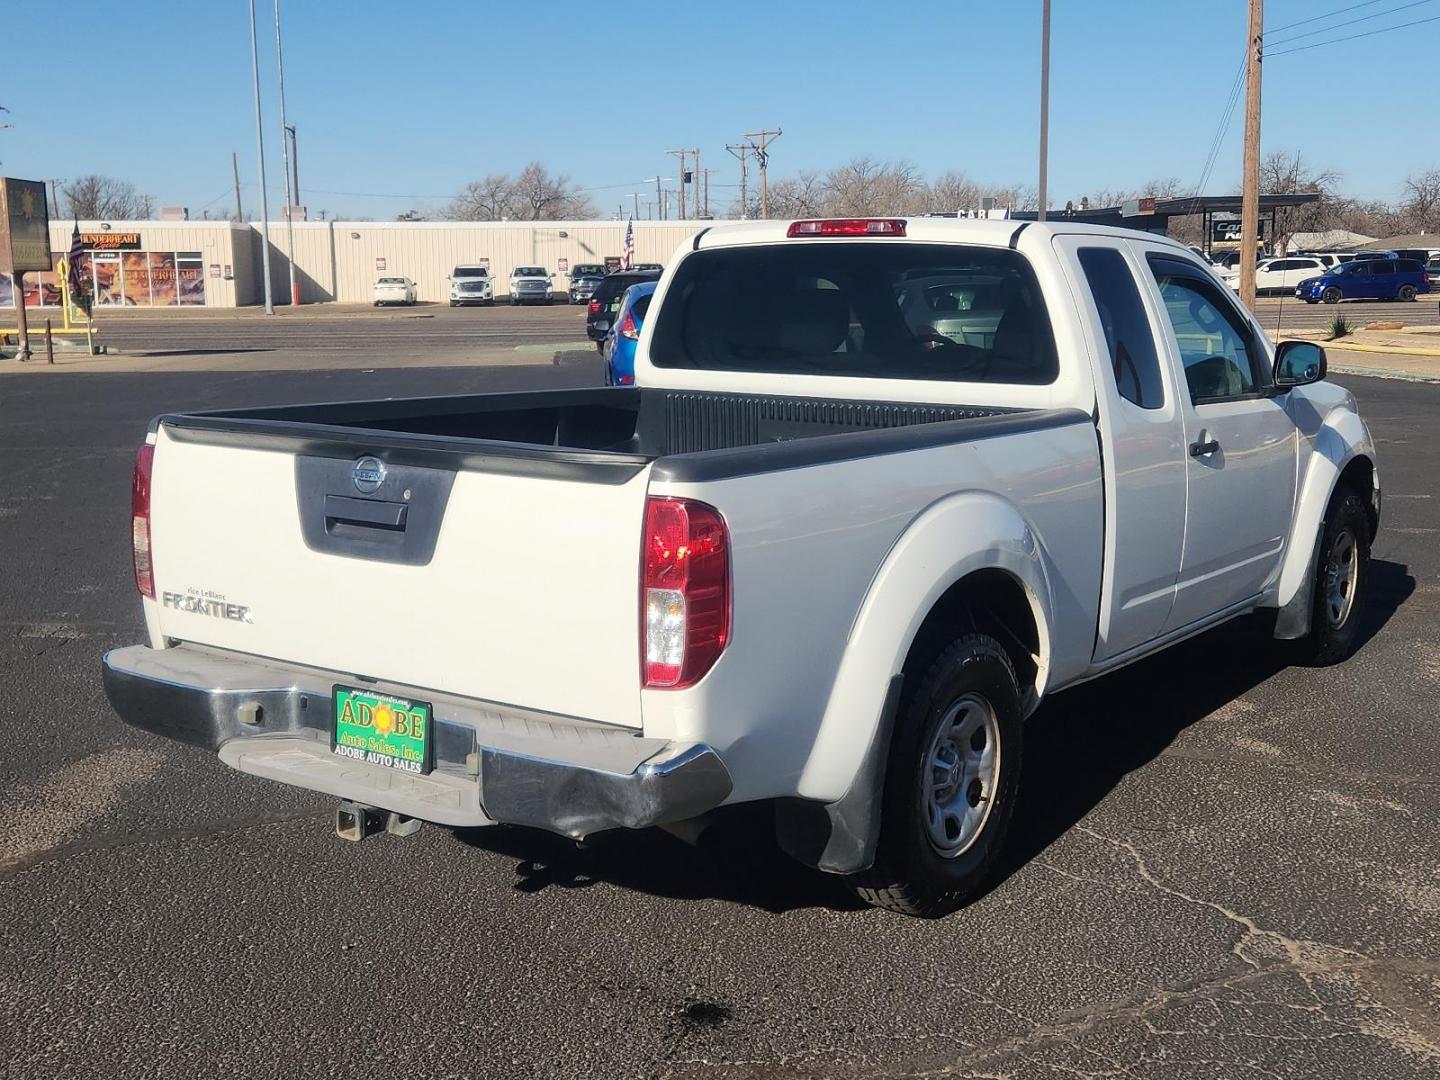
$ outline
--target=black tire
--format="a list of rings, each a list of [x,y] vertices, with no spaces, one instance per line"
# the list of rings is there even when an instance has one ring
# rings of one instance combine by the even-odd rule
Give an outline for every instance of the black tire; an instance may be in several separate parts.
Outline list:
[[[1010,824],[1019,787],[1022,756],[1022,723],[1018,684],[1011,660],[996,639],[976,632],[955,640],[906,688],[897,718],[887,766],[880,835],[873,866],[846,879],[859,898],[872,905],[907,915],[929,918],[945,916],[967,903],[983,883],[1001,849]],[[985,790],[978,776],[965,782],[966,770],[959,773],[948,798],[963,799],[972,807],[989,804],[967,841],[957,825],[957,837],[949,837],[951,819],[942,817],[938,828],[948,842],[964,845],[944,852],[933,837],[930,811],[935,799],[934,764],[943,729],[950,729],[957,711],[986,707],[992,720],[978,747],[973,735],[964,741],[973,753],[987,748],[996,756],[991,789]]]
[[[1324,666],[1338,663],[1350,656],[1355,647],[1360,612],[1368,596],[1368,574],[1370,558],[1370,525],[1363,498],[1353,488],[1343,487],[1335,492],[1327,509],[1320,537],[1311,589],[1311,629],[1307,636],[1296,643],[1297,660],[1312,666]]]
[[[1397,299],[1404,302],[1411,302],[1416,299],[1417,293],[1416,287],[1410,284],[1405,284],[1400,287],[1397,294]]]
[[[1321,299],[1327,304],[1338,304],[1343,297],[1343,293],[1338,287],[1330,286],[1323,290]]]

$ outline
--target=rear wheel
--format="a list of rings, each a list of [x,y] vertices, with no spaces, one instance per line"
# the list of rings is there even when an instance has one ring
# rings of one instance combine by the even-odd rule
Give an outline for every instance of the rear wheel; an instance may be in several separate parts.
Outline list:
[[[1321,299],[1327,304],[1336,304],[1342,299],[1343,295],[1342,291],[1336,286],[1330,286],[1323,291]]]
[[[1369,520],[1362,496],[1348,486],[1336,491],[1327,510],[1321,534],[1312,584],[1310,633],[1297,644],[1301,661],[1317,667],[1337,663],[1347,658],[1355,647],[1359,612],[1366,598],[1370,552]]]
[[[1000,644],[987,634],[968,634],[952,642],[905,693],[890,751],[883,800],[881,832],[872,868],[848,878],[858,897],[875,906],[913,916],[937,917],[952,913],[975,895],[999,854],[1011,819],[1019,782],[1022,740],[1020,697],[1013,665]]]
[[[1417,292],[1416,287],[1410,284],[1404,284],[1399,290],[1397,296],[1399,300],[1406,302],[1410,302],[1416,299]]]

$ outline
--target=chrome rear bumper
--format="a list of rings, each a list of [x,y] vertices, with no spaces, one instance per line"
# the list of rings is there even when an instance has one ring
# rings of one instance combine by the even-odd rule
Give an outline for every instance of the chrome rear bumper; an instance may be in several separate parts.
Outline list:
[[[331,753],[331,695],[334,684],[360,682],[354,677],[193,646],[162,649],[134,646],[110,651],[101,659],[105,691],[115,711],[129,724],[176,740],[218,751],[221,761],[239,770],[415,818],[455,826],[505,823],[538,827],[577,838],[614,827],[639,828],[696,817],[720,804],[733,790],[729,773],[714,750],[702,744],[678,745],[607,725],[522,711],[392,684],[374,684],[378,691],[432,703],[434,770],[423,777],[339,757]]]

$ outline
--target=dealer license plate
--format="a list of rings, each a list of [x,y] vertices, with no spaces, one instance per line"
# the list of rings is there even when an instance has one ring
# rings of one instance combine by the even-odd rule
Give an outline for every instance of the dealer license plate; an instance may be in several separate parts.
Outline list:
[[[336,685],[333,690],[334,729],[332,745],[335,754],[369,764],[422,774],[431,772],[431,742],[432,710],[430,704],[377,693],[362,689]]]

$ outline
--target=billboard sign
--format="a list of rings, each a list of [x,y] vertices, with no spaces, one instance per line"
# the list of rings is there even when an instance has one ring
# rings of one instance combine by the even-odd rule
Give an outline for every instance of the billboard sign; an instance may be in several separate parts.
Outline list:
[[[0,272],[8,273],[51,270],[48,212],[44,182],[4,178],[0,183]]]
[[[1231,220],[1220,220],[1212,221],[1212,242],[1229,243],[1227,242],[1239,243],[1242,239],[1242,223],[1238,218]],[[1258,239],[1264,240],[1266,221],[1262,218],[1258,222]]]
[[[139,232],[103,232],[80,232],[81,242],[84,247],[96,250],[141,250],[141,240]]]

